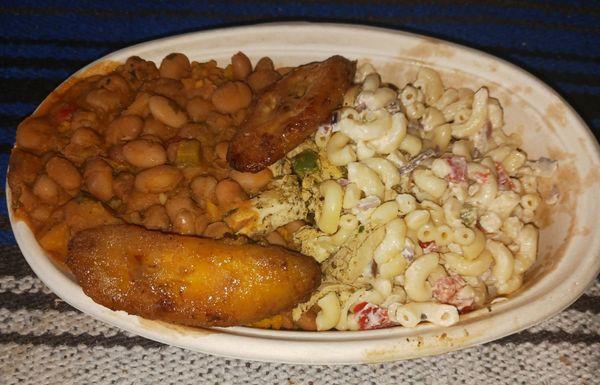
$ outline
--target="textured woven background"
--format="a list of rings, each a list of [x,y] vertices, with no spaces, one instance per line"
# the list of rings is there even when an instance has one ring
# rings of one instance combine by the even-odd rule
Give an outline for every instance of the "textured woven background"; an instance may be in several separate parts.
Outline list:
[[[81,66],[113,50],[157,37],[222,26],[277,20],[321,20],[363,23],[424,33],[484,50],[524,67],[549,83],[571,102],[598,136],[600,129],[600,3],[596,1],[565,1],[551,0],[524,3],[519,1],[388,1],[380,2],[343,0],[303,3],[281,0],[245,2],[194,3],[182,0],[140,3],[125,0],[85,1],[60,0],[44,3],[31,0],[2,0],[0,6],[0,168],[4,174],[17,123],[32,110],[55,86]],[[534,328],[486,345],[436,357],[378,365],[325,367],[259,363],[213,357],[166,346],[121,332],[76,311],[49,292],[30,270],[16,246],[8,223],[4,197],[0,201],[0,384],[33,383],[37,384],[184,383],[218,384],[241,383],[264,384],[463,384],[600,384],[600,280],[596,280],[586,294],[567,310]]]

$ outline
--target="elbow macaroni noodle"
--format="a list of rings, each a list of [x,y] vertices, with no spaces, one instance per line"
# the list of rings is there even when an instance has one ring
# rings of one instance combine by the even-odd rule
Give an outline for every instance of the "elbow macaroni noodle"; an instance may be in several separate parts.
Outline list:
[[[317,330],[357,330],[397,325],[413,328],[423,321],[448,327],[459,321],[459,312],[483,307],[495,296],[513,293],[521,287],[524,273],[534,265],[538,251],[538,230],[533,223],[538,209],[545,203],[537,189],[538,169],[549,169],[550,160],[530,161],[518,145],[515,135],[505,135],[503,110],[498,100],[491,96],[488,89],[444,88],[440,74],[429,68],[419,69],[414,83],[397,90],[384,84],[372,65],[363,65],[357,71],[354,85],[345,95],[343,108],[338,111],[337,120],[326,134],[317,133],[322,158],[341,171],[342,178],[324,177],[311,194],[317,194],[316,229],[308,226],[294,234],[294,240],[302,246],[302,250],[323,263],[324,281],[322,294],[313,295],[319,308],[316,318]],[[301,306],[294,311],[295,317],[300,313]]]

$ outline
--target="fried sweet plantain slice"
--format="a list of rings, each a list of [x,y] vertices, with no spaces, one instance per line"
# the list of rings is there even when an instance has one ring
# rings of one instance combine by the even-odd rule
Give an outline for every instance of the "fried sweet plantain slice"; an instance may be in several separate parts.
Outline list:
[[[67,263],[87,295],[97,302],[114,310],[123,310],[131,314],[191,326],[230,326],[248,324],[289,310],[308,297],[319,284],[321,275],[319,265],[311,258],[280,247],[272,246],[267,247],[233,240],[218,240],[162,233],[131,225],[112,225],[99,227],[79,232],[70,242]]]
[[[273,85],[258,98],[252,108],[252,112],[231,141],[228,153],[228,161],[234,169],[244,172],[257,172],[274,163],[316,131],[319,125],[327,122],[333,110],[342,104],[344,93],[350,85],[354,75],[356,64],[340,56],[334,56],[322,62],[311,63],[294,69]]]

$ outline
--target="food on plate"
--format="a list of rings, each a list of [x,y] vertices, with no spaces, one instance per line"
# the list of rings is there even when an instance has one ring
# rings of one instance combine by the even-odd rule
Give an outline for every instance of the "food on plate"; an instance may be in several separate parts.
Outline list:
[[[502,105],[484,85],[468,88],[446,88],[439,73],[427,67],[420,68],[410,84],[387,84],[370,63],[360,65],[339,56],[293,68],[277,68],[269,57],[254,64],[242,53],[235,54],[223,69],[214,61],[196,62],[177,52],[164,58],[159,66],[134,56],[105,74],[83,77],[62,88],[32,116],[19,125],[8,176],[14,214],[28,223],[42,247],[60,263],[73,271],[88,295],[104,305],[154,319],[199,326],[243,324],[262,328],[316,330],[367,330],[394,326],[413,327],[424,321],[446,327],[459,321],[462,314],[486,307],[492,300],[516,293],[537,258],[539,213],[561,197],[552,179],[558,162],[546,158],[528,159],[517,133],[506,134]]]
[[[444,88],[440,74],[428,68],[420,68],[413,83],[400,88],[384,83],[371,65],[365,64],[357,70],[355,85],[344,95],[344,106],[335,112],[332,123],[321,126],[310,142],[301,146],[302,151],[310,150],[319,155],[319,166],[310,171],[294,172],[302,178],[302,189],[314,221],[297,229],[292,236],[297,248],[322,264],[323,282],[310,300],[294,308],[292,321],[299,322],[312,313],[314,330],[367,330],[399,325],[412,328],[423,321],[446,327],[460,321],[458,315],[484,307],[493,299],[511,294],[521,287],[525,272],[537,261],[538,229],[535,224],[540,207],[555,203],[558,195],[557,187],[547,188],[558,163],[546,158],[529,161],[517,134],[507,135],[504,131],[503,109],[485,86],[476,90]],[[293,163],[305,152],[294,151],[286,160],[292,170],[297,170]]]
[[[151,319],[158,319],[191,326],[230,326],[250,323],[290,310],[298,303],[307,298],[320,283],[320,271],[318,263],[308,256],[277,246],[263,246],[238,239],[226,239],[220,240],[163,233],[132,225],[110,225],[97,227],[77,233],[71,241],[66,262],[85,292],[97,302],[114,310],[122,310]]]
[[[322,62],[308,64],[292,69],[257,99],[251,113],[232,139],[227,157],[232,167],[243,172],[258,172],[280,159],[314,133],[319,126],[329,120],[333,110],[341,106],[344,93],[350,85],[355,71],[355,63],[340,56],[334,56]]]

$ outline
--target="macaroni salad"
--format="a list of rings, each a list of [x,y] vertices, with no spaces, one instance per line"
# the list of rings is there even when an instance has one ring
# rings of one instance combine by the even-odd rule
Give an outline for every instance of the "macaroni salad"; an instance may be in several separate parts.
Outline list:
[[[293,242],[302,253],[311,256],[322,264],[323,282],[309,300],[294,309],[293,316],[296,321],[309,309],[316,311],[316,330],[363,330],[399,325],[411,328],[424,321],[445,327],[458,322],[460,314],[483,307],[496,297],[513,293],[522,285],[524,273],[536,262],[539,229],[533,224],[539,205],[556,203],[558,192],[543,200],[537,188],[538,179],[550,177],[558,164],[544,157],[532,162],[520,147],[520,137],[503,133],[503,109],[484,86],[477,90],[445,88],[438,73],[428,68],[420,69],[414,82],[399,89],[395,85],[382,83],[380,76],[369,63],[358,69],[353,87],[345,94],[343,107],[334,114],[331,124],[322,126],[314,136],[270,168],[276,176],[291,168],[300,179],[301,195],[315,221],[293,232]]]

